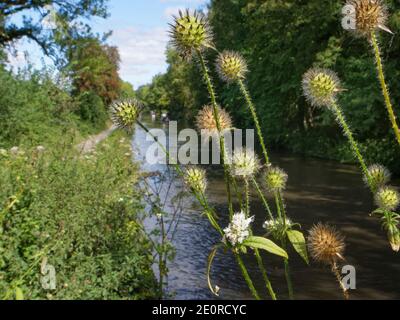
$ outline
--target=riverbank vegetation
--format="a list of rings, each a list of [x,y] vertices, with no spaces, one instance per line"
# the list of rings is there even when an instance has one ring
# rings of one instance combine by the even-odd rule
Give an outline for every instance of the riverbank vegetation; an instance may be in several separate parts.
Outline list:
[[[355,37],[341,27],[343,0],[318,0],[307,1],[219,0],[210,2],[209,12],[210,24],[213,30],[215,47],[219,50],[231,50],[241,53],[247,61],[250,71],[246,79],[259,114],[262,129],[269,146],[306,155],[353,163],[352,153],[329,111],[315,108],[307,103],[302,93],[301,78],[311,65],[333,69],[338,73],[347,92],[341,98],[344,111],[348,117],[355,135],[368,162],[379,162],[389,168],[396,175],[400,174],[399,149],[382,97],[381,88],[377,81],[373,50],[369,42]],[[173,119],[195,119],[197,112],[209,100],[196,73],[197,65],[181,62],[176,51],[171,47],[167,54],[169,66],[167,73],[155,77],[153,83],[138,90],[138,95],[150,106],[169,110]],[[234,85],[227,87],[216,77],[214,64],[210,63],[210,70],[215,79],[215,89],[221,103],[230,113],[239,127],[252,127],[251,115],[240,107],[245,101],[238,95],[240,88]],[[400,67],[397,55],[400,45],[396,36],[383,31],[379,36],[382,55],[385,62],[385,72],[393,101],[400,101],[400,93],[397,81]],[[400,6],[398,1],[385,1],[390,12],[386,27],[395,31],[399,29],[400,20],[399,16]],[[208,61],[215,61],[217,54],[212,49],[205,54]]]
[[[51,1],[40,3],[27,1],[25,10],[51,16],[57,27],[51,33],[33,20],[24,22],[23,27],[12,24],[9,16],[18,11],[23,2],[0,3],[0,295],[0,299],[147,299],[159,296],[157,281],[152,270],[154,249],[150,239],[141,226],[145,208],[138,184],[141,175],[136,164],[132,163],[131,137],[121,132],[114,133],[100,144],[87,149],[78,147],[85,139],[111,126],[108,108],[110,102],[121,97],[132,98],[135,93],[131,85],[122,81],[119,76],[119,50],[107,44],[105,39],[92,33],[89,26],[83,28],[71,22],[80,17],[107,16],[104,0],[75,2],[65,1],[55,7],[60,11],[56,12],[47,9]],[[47,55],[55,60],[55,67],[34,68],[30,65],[17,70],[8,71],[6,52],[10,52],[13,41],[26,36],[39,44]]]

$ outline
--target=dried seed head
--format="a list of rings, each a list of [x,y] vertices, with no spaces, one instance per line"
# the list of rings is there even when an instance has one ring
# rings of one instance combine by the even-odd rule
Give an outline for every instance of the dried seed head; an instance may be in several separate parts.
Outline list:
[[[310,254],[315,261],[321,263],[328,265],[334,265],[338,260],[343,258],[345,247],[344,237],[333,227],[329,225],[325,225],[321,223],[319,223],[311,229],[309,233],[308,241],[308,245]]]
[[[363,37],[370,38],[372,33],[378,29],[391,33],[391,32],[386,26],[387,21],[388,17],[388,11],[386,5],[380,0],[348,0],[346,6],[351,5],[354,9],[355,27],[354,31],[356,35]]]
[[[329,107],[335,102],[337,93],[340,91],[340,83],[339,79],[335,73],[330,70],[326,69],[313,68],[308,71],[303,77],[303,91],[306,98],[312,106],[322,107],[325,106]]]
[[[193,13],[187,10],[185,12],[179,11],[179,15],[175,17],[173,24],[169,24],[171,28],[170,33],[172,39],[171,41],[173,45],[181,55],[183,58],[190,58],[195,50],[203,50],[204,48],[212,46],[212,38],[213,38],[210,26],[208,21],[204,14],[194,11]]]
[[[236,80],[244,79],[247,72],[248,71],[246,62],[244,58],[238,53],[230,51],[225,51],[222,53],[220,53],[217,59],[216,66],[217,71],[223,81],[229,82],[238,81]]]
[[[245,178],[250,178],[256,174],[260,167],[260,163],[254,151],[250,149],[241,149],[243,150],[238,150],[234,152],[231,163],[231,168],[230,173],[234,176]]]
[[[128,131],[132,130],[139,115],[139,114],[143,107],[139,101],[135,99],[128,99],[130,100],[118,101],[113,103],[110,108],[111,116],[112,120],[116,126],[122,129],[128,130]]]
[[[273,193],[280,191],[283,191],[286,187],[288,176],[283,170],[277,167],[270,167],[267,171],[265,175],[265,182],[268,190]]]
[[[207,130],[212,133],[218,131],[217,123],[216,123],[214,115],[214,111],[212,106],[204,106],[202,110],[199,113],[196,119],[196,124],[199,130]],[[218,114],[220,127],[221,131],[228,130],[232,128],[232,121],[230,116],[224,109],[218,108]]]
[[[375,196],[375,200],[378,207],[385,210],[392,211],[398,208],[400,204],[400,196],[399,194],[394,188],[390,187],[381,187],[383,188],[379,189]]]
[[[232,246],[236,246],[242,244],[250,235],[250,224],[254,221],[254,217],[246,218],[245,212],[239,212],[241,213],[236,213],[233,217],[231,222],[228,227],[224,230],[225,238]]]
[[[207,187],[207,183],[206,174],[205,170],[193,167],[194,168],[188,168],[185,173],[184,180],[186,185],[193,191],[199,193],[205,193]]]
[[[378,164],[374,164],[368,168],[368,172],[369,178],[366,176],[364,176],[364,181],[368,187],[370,185],[374,192],[383,187],[390,181],[391,177],[391,175],[388,169],[387,169],[383,166]]]

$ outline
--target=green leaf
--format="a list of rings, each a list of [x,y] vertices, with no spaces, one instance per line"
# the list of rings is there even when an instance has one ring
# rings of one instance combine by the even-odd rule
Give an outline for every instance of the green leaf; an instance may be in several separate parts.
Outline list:
[[[285,250],[284,250],[273,242],[272,241],[265,238],[252,236],[243,242],[243,245],[254,249],[261,249],[273,254],[283,257],[287,259],[288,259],[288,255]]]
[[[15,290],[15,296],[16,300],[24,300],[24,297],[22,289],[21,290],[18,286]]]
[[[301,256],[306,263],[309,264],[309,260],[307,251],[307,247],[305,238],[302,232],[295,230],[290,230],[286,232],[289,239],[297,253]]]

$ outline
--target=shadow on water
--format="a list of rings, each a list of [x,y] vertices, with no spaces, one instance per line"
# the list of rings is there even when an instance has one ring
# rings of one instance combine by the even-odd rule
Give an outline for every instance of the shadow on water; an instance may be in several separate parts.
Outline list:
[[[302,225],[303,230],[308,230],[318,221],[333,223],[346,237],[346,264],[355,266],[357,273],[357,290],[351,292],[352,299],[400,299],[400,272],[399,255],[392,251],[377,219],[369,217],[373,205],[370,194],[363,184],[358,170],[355,166],[339,164],[335,162],[301,158],[296,156],[281,154],[272,154],[273,163],[285,169],[289,175],[289,187],[285,194],[288,214],[291,218]],[[177,252],[176,258],[169,266],[169,292],[173,293],[175,299],[215,299],[207,287],[206,268],[208,254],[214,245],[220,242],[220,237],[210,226],[206,218],[201,215],[201,209],[193,198],[186,206],[174,242]],[[315,265],[307,266],[294,253],[290,251],[292,273],[296,299],[343,299],[337,283],[328,269]],[[215,260],[212,270],[212,281],[222,289],[220,299],[239,299],[244,300],[252,298],[231,254],[220,251]],[[216,207],[221,219],[221,226],[227,226],[227,211],[225,187],[221,170],[211,168],[208,176],[209,184],[207,194],[211,203]],[[282,260],[270,255],[264,257],[273,286],[279,297],[285,299],[287,294]],[[133,143],[136,159],[143,160],[148,146],[153,143],[146,140],[146,133],[137,127]],[[265,232],[261,227],[266,217],[261,203],[252,195],[251,212],[256,216],[255,233],[262,236]],[[245,260],[252,278],[261,293],[266,297],[262,279],[252,256],[248,255]],[[152,166],[143,162],[143,169],[147,171],[166,171],[166,166],[156,165]],[[162,124],[148,122],[150,128],[163,128]],[[178,178],[175,185],[176,192],[182,191],[182,186]]]

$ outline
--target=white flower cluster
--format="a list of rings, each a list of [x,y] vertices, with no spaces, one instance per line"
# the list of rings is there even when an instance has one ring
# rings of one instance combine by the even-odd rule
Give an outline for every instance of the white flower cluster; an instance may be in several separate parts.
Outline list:
[[[233,217],[231,222],[228,227],[224,230],[226,239],[231,245],[235,246],[244,242],[248,238],[250,234],[250,229],[249,231],[250,224],[254,221],[254,217],[246,218],[245,212],[239,212],[241,213],[236,213]]]

